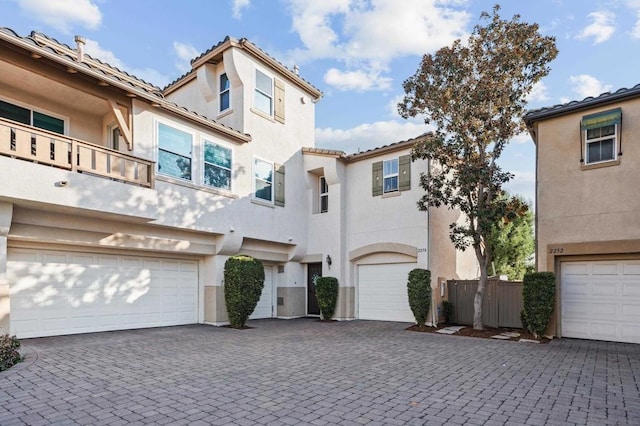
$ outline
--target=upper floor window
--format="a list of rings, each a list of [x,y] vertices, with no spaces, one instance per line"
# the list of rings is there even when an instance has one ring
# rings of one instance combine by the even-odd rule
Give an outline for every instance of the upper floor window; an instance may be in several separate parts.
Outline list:
[[[191,180],[192,170],[192,140],[193,138],[191,134],[158,122],[158,172],[170,176],[184,179]]]
[[[27,125],[33,126],[41,129],[48,130],[60,134],[64,134],[64,120],[56,117],[10,103],[0,100],[0,117],[15,121]]]
[[[326,180],[323,175],[319,180],[319,195],[320,213],[328,212],[328,186]]]
[[[260,111],[271,116],[273,113],[273,79],[256,68],[255,89],[254,106]]]
[[[393,159],[383,161],[383,192],[385,193],[398,191],[398,182],[399,170],[398,157]]]
[[[254,197],[260,199],[272,202],[273,200],[273,164],[256,158],[254,160]]]
[[[232,150],[213,143],[205,141],[204,146],[204,184],[218,188],[227,190],[231,190],[231,178]]]
[[[617,109],[584,116],[582,119],[581,127],[584,132],[585,148],[585,164],[592,164],[616,160],[618,153],[618,135],[621,118],[621,109]]]
[[[220,113],[230,108],[230,83],[226,73],[220,74],[219,83],[219,90],[220,88],[219,97],[219,105]]]

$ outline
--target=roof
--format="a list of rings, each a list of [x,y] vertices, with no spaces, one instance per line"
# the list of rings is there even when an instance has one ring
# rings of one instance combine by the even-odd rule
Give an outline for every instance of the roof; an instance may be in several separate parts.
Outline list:
[[[153,105],[202,125],[209,127],[243,142],[251,141],[251,136],[240,132],[218,122],[165,99],[160,88],[100,60],[85,54],[82,62],[77,61],[78,55],[76,49],[38,32],[33,32],[28,36],[24,37],[20,36],[10,28],[0,27],[0,41],[5,41],[30,52],[33,58],[46,58],[67,67],[67,69],[88,75],[107,85],[118,88],[147,101]]]
[[[528,126],[535,121],[536,121],[588,109],[598,106],[603,106],[626,99],[640,96],[640,84],[630,88],[622,88],[614,92],[605,92],[596,97],[588,97],[580,101],[573,101],[563,104],[559,104],[554,106],[536,109],[528,111],[522,118]]]
[[[191,61],[192,70],[191,70],[167,85],[163,90],[165,94],[170,93],[189,81],[196,77],[195,69],[206,63],[219,63],[222,59],[222,53],[227,50],[233,47],[243,49],[267,65],[277,70],[292,83],[309,93],[313,98],[318,99],[322,97],[322,92],[310,83],[302,78],[296,73],[274,58],[246,38],[237,39],[227,36],[222,40],[205,51]]]

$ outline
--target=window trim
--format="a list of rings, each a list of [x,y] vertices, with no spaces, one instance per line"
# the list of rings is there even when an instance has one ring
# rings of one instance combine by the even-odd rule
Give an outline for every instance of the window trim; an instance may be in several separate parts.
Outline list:
[[[399,157],[395,157],[387,160],[383,160],[382,177],[383,194],[386,194],[395,192],[399,192]],[[385,174],[385,164],[395,161],[397,165],[396,167],[397,171],[394,173],[389,174]],[[396,177],[396,184],[395,189],[391,190],[386,190],[385,180],[389,178],[394,178],[392,177]]]
[[[205,136],[202,139],[202,184],[204,187],[211,188],[218,190],[232,192],[233,188],[233,158],[234,154],[233,149],[224,145],[208,140]],[[212,185],[207,184],[205,176],[207,164],[226,170],[230,171],[229,188],[225,188],[219,187]],[[228,168],[206,161],[205,155],[206,149],[206,144],[214,145],[230,151],[230,160],[231,166]]]
[[[252,199],[259,202],[266,203],[270,205],[275,205],[275,190],[274,186],[275,172],[275,163],[254,155],[252,163]],[[270,183],[271,187],[270,196],[269,200],[262,198],[256,196],[257,188],[256,183],[257,179],[263,182],[268,182],[256,176],[256,161],[258,161],[272,165],[271,166],[271,177],[272,181]]]
[[[58,119],[62,121],[64,127],[62,135],[67,136],[69,135],[69,120],[67,116],[63,116],[52,112],[46,109],[37,108],[30,104],[14,100],[11,98],[0,96],[0,101],[8,103],[30,111],[30,122],[29,126],[37,128],[42,130],[49,131],[49,130],[40,128],[33,125],[33,113],[35,112],[52,117]]]
[[[327,182],[326,184],[326,180],[325,176],[320,176],[318,180],[319,184],[318,192],[319,194],[319,213],[327,213],[328,211],[328,203],[329,199],[328,198],[329,190]],[[326,198],[326,203],[327,207],[324,211],[322,207],[323,206],[322,202],[323,198]],[[326,189],[326,192],[322,192],[323,186],[322,182],[324,181],[324,185]]]
[[[232,110],[231,93],[231,83],[229,78],[227,72],[221,72],[218,76],[218,113],[221,114],[228,112]],[[222,110],[222,97],[226,92],[228,95],[228,107]],[[221,83],[221,79],[223,75],[226,76],[229,87],[223,90]]]
[[[253,95],[253,100],[252,104],[254,109],[260,113],[268,117],[273,118],[274,114],[275,104],[274,106],[275,90],[275,77],[267,72],[255,66],[253,76],[253,84],[254,88]],[[271,95],[269,95],[258,88],[257,83],[258,71],[266,77],[270,79]],[[257,106],[256,99],[256,94],[259,93],[269,98],[270,104],[270,111],[268,112],[264,111]]]
[[[618,132],[619,126],[617,122],[613,124],[609,124],[599,127],[592,129],[587,129],[583,130],[584,134],[585,146],[585,152],[584,165],[592,165],[606,163],[616,161],[618,156]],[[612,140],[612,158],[604,160],[596,161],[589,161],[589,145],[597,143],[601,144],[602,142]],[[588,131],[590,130],[599,129],[613,125],[614,129],[613,134],[590,139],[588,137]]]
[[[155,148],[156,172],[160,175],[186,182],[197,184],[195,178],[197,174],[193,172],[196,171],[194,160],[195,156],[194,153],[197,137],[197,135],[190,129],[175,123],[170,123],[163,120],[156,120],[155,127],[156,134],[155,137]],[[183,157],[186,157],[184,155],[165,149],[160,149],[160,124],[188,134],[191,136],[191,146],[190,157],[187,157],[191,160],[190,179],[171,175],[160,171],[160,165],[159,156],[160,150]]]

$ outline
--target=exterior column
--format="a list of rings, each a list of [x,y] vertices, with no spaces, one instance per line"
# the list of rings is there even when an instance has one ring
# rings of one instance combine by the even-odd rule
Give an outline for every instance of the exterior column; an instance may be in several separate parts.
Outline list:
[[[0,203],[0,334],[9,333],[10,329],[10,304],[9,283],[7,277],[7,261],[8,251],[7,247],[8,235],[11,224],[13,211],[13,205],[8,203]]]

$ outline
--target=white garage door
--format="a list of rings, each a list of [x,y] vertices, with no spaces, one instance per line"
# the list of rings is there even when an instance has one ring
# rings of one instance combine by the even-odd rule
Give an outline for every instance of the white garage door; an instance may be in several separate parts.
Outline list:
[[[615,261],[567,262],[561,263],[561,318],[562,336],[569,337],[623,342],[640,343],[640,260]]]
[[[189,324],[197,322],[198,296],[198,262],[194,261],[134,256],[10,248],[8,254],[7,274],[10,284],[10,315],[11,333],[23,338],[149,327]]]
[[[358,266],[358,300],[359,310],[358,315],[359,319],[407,322],[415,322],[415,319],[409,307],[407,289],[408,273],[417,267],[416,263],[400,263],[398,264],[363,265]]]
[[[273,287],[273,281],[272,266],[265,266],[265,279],[262,294],[256,307],[249,319],[260,319],[273,317],[274,305],[273,298],[274,294]]]

